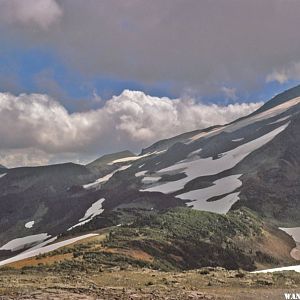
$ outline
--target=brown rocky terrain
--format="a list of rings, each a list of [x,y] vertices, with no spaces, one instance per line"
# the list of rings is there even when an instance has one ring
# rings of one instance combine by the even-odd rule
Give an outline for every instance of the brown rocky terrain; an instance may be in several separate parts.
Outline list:
[[[284,299],[284,292],[299,292],[300,284],[300,274],[294,272],[282,273],[256,274],[239,271],[230,271],[220,268],[206,268],[185,272],[162,272],[146,269],[136,269],[120,270],[120,268],[113,268],[102,272],[80,273],[73,271],[66,273],[47,273],[35,269],[11,270],[2,270],[0,274],[0,300],[20,299],[69,299],[87,299],[161,299],[178,300],[197,299],[273,299]]]

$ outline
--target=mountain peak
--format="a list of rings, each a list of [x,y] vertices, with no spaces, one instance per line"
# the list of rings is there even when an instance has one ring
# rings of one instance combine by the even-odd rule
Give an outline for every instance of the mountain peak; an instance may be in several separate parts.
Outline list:
[[[98,167],[102,165],[106,164],[118,159],[123,159],[121,158],[136,156],[135,154],[128,150],[123,150],[125,151],[122,151],[110,154],[106,154],[88,164],[85,166],[93,168],[94,167]]]
[[[300,85],[298,85],[285,91],[275,96],[270,100],[266,102],[263,106],[258,109],[255,113],[259,113],[270,109],[286,102],[295,98],[300,97]]]

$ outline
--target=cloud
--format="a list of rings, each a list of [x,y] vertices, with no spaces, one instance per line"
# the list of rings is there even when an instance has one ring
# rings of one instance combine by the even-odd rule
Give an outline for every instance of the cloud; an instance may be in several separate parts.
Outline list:
[[[247,91],[261,88],[267,75],[272,71],[288,65],[294,61],[300,61],[299,16],[300,0],[253,0],[249,1],[233,0],[222,1],[216,0],[163,0],[144,1],[138,0],[119,1],[115,0],[66,0],[62,1],[38,0],[0,0],[2,19],[12,20],[0,34],[1,39],[12,40],[23,49],[35,47],[50,49],[67,65],[89,78],[95,76],[136,81],[147,84],[170,82],[177,95],[186,88],[197,90],[203,96],[219,91],[222,86],[238,86],[240,91]],[[30,23],[38,24],[44,28],[53,24],[58,25],[45,32],[41,30],[28,30],[26,25]],[[51,9],[45,9],[46,2]]]
[[[0,163],[10,166],[40,164],[65,160],[79,161],[101,154],[127,149],[138,151],[142,148],[160,139],[169,137],[184,132],[206,127],[217,124],[223,124],[250,113],[259,107],[262,103],[237,103],[226,106],[208,105],[197,103],[192,99],[170,99],[166,97],[160,98],[147,95],[142,92],[125,90],[121,95],[112,97],[100,109],[71,114],[58,102],[46,95],[36,94],[22,94],[17,96],[7,93],[0,93],[0,115],[1,123],[6,125],[0,127]]]
[[[275,70],[269,74],[268,74],[266,78],[266,82],[270,82],[275,81],[280,83],[281,84],[288,82],[290,80],[300,80],[300,62],[296,62],[296,63],[289,64],[288,66],[278,69],[280,70]]]
[[[236,96],[237,91],[236,88],[222,87],[221,90],[224,94],[226,99],[228,100],[232,100],[234,101],[238,99],[237,94]]]
[[[0,150],[0,161],[4,162],[6,167],[7,166],[13,167],[16,166],[22,166],[41,165],[45,165],[49,163],[50,160],[51,162],[52,155],[49,154],[40,150],[39,150],[32,148],[27,148],[25,149],[18,149],[4,150]]]
[[[34,25],[39,27],[43,29],[48,29],[48,27],[55,23],[62,17],[63,13],[61,8],[55,0],[0,0],[0,20],[9,23],[14,24],[16,23],[22,25]]]

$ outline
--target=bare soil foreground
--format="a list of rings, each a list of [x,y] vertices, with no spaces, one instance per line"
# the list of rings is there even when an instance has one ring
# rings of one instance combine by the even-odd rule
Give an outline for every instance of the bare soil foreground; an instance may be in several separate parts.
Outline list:
[[[205,268],[193,271],[183,272],[163,272],[146,269],[134,269],[122,270],[115,268],[114,269],[90,273],[83,272],[53,273],[30,269],[22,270],[2,269],[0,275],[0,300],[17,299],[83,299],[171,299],[240,299],[285,299],[284,293],[300,293],[300,274],[293,272],[283,273],[255,274],[239,271],[229,271],[219,268]]]

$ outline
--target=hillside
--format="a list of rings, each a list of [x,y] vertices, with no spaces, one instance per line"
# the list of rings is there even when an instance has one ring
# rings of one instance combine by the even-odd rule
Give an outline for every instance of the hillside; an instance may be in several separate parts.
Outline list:
[[[113,162],[113,161],[128,157],[133,157],[136,155],[131,152],[127,150],[125,151],[118,152],[111,154],[106,154],[86,165],[87,168],[97,174],[102,173],[109,171],[113,171],[115,169],[114,168],[113,164],[109,164]]]
[[[286,232],[300,228],[300,218],[298,212],[300,208],[299,156],[300,138],[299,129],[300,96],[297,88],[280,95],[249,116],[228,124],[191,132],[157,142],[143,150],[139,156],[127,151],[106,155],[85,166],[70,163],[45,167],[7,169],[0,179],[0,225],[3,230],[0,234],[0,258],[6,259],[39,245],[51,244],[53,239],[59,239],[109,227],[117,228],[111,232],[111,242],[126,248],[136,247],[138,251],[150,251],[166,269],[190,269],[210,265],[251,270],[257,268],[279,266],[296,263],[288,254],[296,244],[279,227],[284,227]],[[245,229],[244,217],[262,230]],[[210,239],[201,228],[210,225],[214,238]],[[145,239],[135,239],[134,231],[142,230]],[[185,222],[179,226],[170,225],[173,221],[179,219]],[[175,260],[162,256],[165,252],[174,254]],[[191,233],[190,239],[186,242],[184,233]],[[235,256],[236,261],[231,263],[229,258]],[[121,236],[127,236],[129,240],[123,241]],[[240,241],[238,235],[244,238]],[[212,257],[206,256],[213,253]]]
[[[12,299],[9,297],[29,297],[33,299],[57,298],[68,299],[91,299],[95,297],[103,299],[132,299],[133,295],[137,299],[224,299],[224,293],[228,299],[254,299],[251,295],[262,298],[279,299],[284,291],[296,288],[300,285],[300,277],[298,273],[291,272],[286,274],[254,274],[243,271],[239,268],[253,269],[254,265],[262,267],[284,263],[290,263],[289,250],[294,244],[291,238],[279,230],[266,224],[247,209],[240,210],[230,213],[226,216],[182,208],[177,208],[158,215],[140,214],[132,225],[113,227],[98,231],[98,235],[89,237],[53,251],[13,263],[0,268],[0,292],[3,299]],[[224,265],[227,269],[215,266],[215,265]]]
[[[172,271],[189,270],[204,267],[223,267],[227,269],[242,269],[250,271],[257,269],[293,264],[294,260],[290,256],[290,250],[296,246],[292,238],[280,230],[263,222],[260,218],[247,209],[237,210],[229,213],[225,216],[213,213],[197,211],[186,208],[175,208],[163,213],[156,214],[151,211],[144,211],[136,210],[136,217],[130,225],[116,226],[97,231],[98,226],[95,221],[77,228],[86,233],[88,227],[101,236],[93,236],[81,242],[77,242],[75,246],[67,246],[48,253],[44,253],[33,258],[24,259],[22,256],[8,265],[18,267],[30,265],[46,266],[54,271],[72,267],[71,269],[96,271],[100,266],[104,269],[115,267],[127,268],[131,266],[138,267],[146,267],[157,270]],[[59,242],[55,241],[54,245]]]

